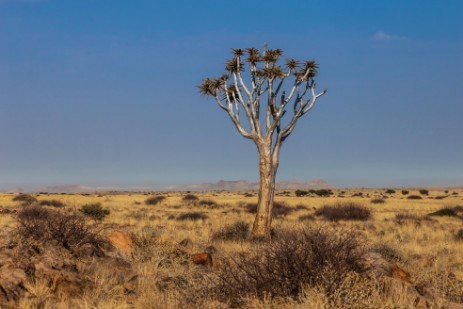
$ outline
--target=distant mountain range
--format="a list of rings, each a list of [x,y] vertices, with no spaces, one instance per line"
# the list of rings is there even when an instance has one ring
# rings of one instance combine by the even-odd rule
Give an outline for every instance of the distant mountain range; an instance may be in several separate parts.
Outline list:
[[[236,190],[259,190],[259,182],[251,182],[244,180],[232,181],[220,180],[220,181],[212,183],[193,184],[181,186],[173,186],[165,188],[171,190],[184,190],[199,191],[222,190],[227,190],[231,191]],[[278,189],[284,190],[305,189],[327,189],[334,188],[332,185],[322,179],[315,179],[307,182],[299,181],[285,181],[277,182],[276,187]]]
[[[106,186],[95,186],[95,187],[77,184],[67,185],[46,186],[36,189],[37,192],[60,193],[81,193],[96,192],[119,191],[143,192],[144,191],[203,191],[224,190],[228,191],[249,190],[259,190],[259,183],[243,180],[231,181],[221,180],[217,182],[193,184],[174,186],[152,188],[148,187],[128,187],[120,186],[116,187]],[[309,189],[327,189],[334,188],[332,185],[322,179],[315,179],[307,182],[301,181],[285,181],[277,182],[276,188],[282,190]]]

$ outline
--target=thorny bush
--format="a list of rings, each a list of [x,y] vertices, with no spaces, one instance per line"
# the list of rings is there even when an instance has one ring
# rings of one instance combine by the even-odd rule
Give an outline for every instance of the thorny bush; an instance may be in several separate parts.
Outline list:
[[[320,229],[310,229],[312,230],[286,231],[278,234],[272,242],[261,243],[248,252],[239,253],[237,256],[226,259],[219,270],[221,281],[220,289],[226,299],[234,303],[247,296],[254,295],[260,298],[269,297],[296,297],[300,295],[304,286],[322,286],[328,295],[336,289],[336,285],[352,271],[359,271],[358,263],[363,253],[361,246],[355,234],[349,232],[339,233],[324,231]]]
[[[40,206],[33,206],[21,209],[18,213],[17,216],[19,235],[24,238],[31,238],[38,241],[56,241],[67,249],[76,246],[87,244],[98,246],[104,242],[100,236],[95,233],[86,225],[84,217],[74,212],[67,213],[57,210],[46,209]]]

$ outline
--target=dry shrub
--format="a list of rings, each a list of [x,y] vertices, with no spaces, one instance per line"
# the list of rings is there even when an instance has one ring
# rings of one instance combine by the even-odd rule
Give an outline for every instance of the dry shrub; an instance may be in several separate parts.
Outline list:
[[[18,229],[19,235],[25,238],[32,238],[39,241],[57,241],[64,247],[68,249],[72,247],[86,244],[90,244],[97,246],[103,243],[102,238],[90,230],[87,226],[83,217],[75,212],[70,213],[66,213],[56,210],[47,209],[39,206],[32,206],[20,210],[17,215]]]
[[[304,286],[323,286],[327,293],[336,289],[336,285],[350,272],[359,270],[357,265],[362,253],[361,247],[355,235],[350,232],[338,233],[323,231],[319,229],[287,231],[279,234],[272,242],[256,245],[251,251],[241,253],[224,261],[219,270],[221,281],[220,287],[224,297],[233,303],[245,296],[255,295],[259,298],[270,297],[296,297],[301,295]]]
[[[227,225],[212,235],[212,240],[237,241],[243,241],[247,239],[249,234],[249,224],[243,221],[238,221],[233,224],[229,225]]]
[[[188,212],[177,216],[176,220],[179,221],[190,220],[195,221],[200,220],[204,220],[208,218],[208,216],[203,212]]]
[[[256,214],[257,212],[257,203],[249,203],[244,206],[246,210],[246,212],[253,214]]]
[[[308,208],[306,205],[302,204],[297,204],[295,208],[297,210],[307,210]]]
[[[17,194],[12,200],[16,202],[22,202],[23,207],[24,206],[27,206],[32,205],[32,204],[37,202],[38,201],[37,198],[31,195],[27,194]]]
[[[410,195],[406,198],[412,200],[419,200],[423,198],[419,195]]]
[[[196,195],[192,194],[185,194],[187,195],[183,196],[182,200],[185,202],[195,202],[199,200],[199,199]]]
[[[459,241],[463,241],[463,229],[460,229],[455,235],[455,240]]]
[[[212,200],[206,199],[202,199],[204,200],[200,200],[198,204],[202,206],[206,206],[212,208],[214,208],[218,206],[217,202],[216,202]]]
[[[359,220],[364,221],[370,219],[371,215],[370,210],[363,206],[357,203],[353,202],[339,202],[333,206],[327,205],[323,206],[315,211],[315,215],[322,216],[326,219],[331,221],[346,220]]]
[[[59,200],[43,200],[38,203],[42,206],[50,206],[60,208],[65,206],[65,203]]]
[[[274,202],[272,211],[272,215],[275,217],[283,217],[288,215],[289,214],[295,210],[284,203],[276,202]],[[257,207],[258,207],[257,203],[249,203],[245,205],[245,207],[247,212],[252,214],[256,214],[257,212]]]
[[[383,243],[377,243],[371,247],[371,251],[373,251],[379,253],[383,258],[392,263],[396,263],[404,259],[401,253],[394,247],[390,245]]]
[[[395,217],[395,221],[399,224],[401,224],[405,222],[410,221],[417,223],[419,223],[420,222],[422,218],[414,214],[402,213],[398,213]]]
[[[458,212],[453,208],[447,207],[445,207],[429,214],[427,215],[430,216],[447,216],[454,217],[458,216]]]
[[[371,199],[370,202],[373,204],[384,204],[386,202],[385,199],[381,198],[373,198],[375,199]]]
[[[156,205],[162,202],[167,198],[163,196],[152,196],[154,197],[150,197],[145,200],[145,204],[148,205]]]
[[[315,219],[315,217],[314,216],[310,214],[305,214],[307,215],[302,215],[298,217],[298,220],[301,221],[311,221]]]

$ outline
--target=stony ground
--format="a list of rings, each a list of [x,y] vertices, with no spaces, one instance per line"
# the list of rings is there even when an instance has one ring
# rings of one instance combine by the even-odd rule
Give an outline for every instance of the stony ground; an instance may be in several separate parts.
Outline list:
[[[0,303],[2,308],[225,308],[233,307],[248,308],[460,308],[463,303],[463,191],[449,188],[420,193],[418,189],[409,192],[380,190],[335,190],[328,198],[305,192],[283,191],[277,193],[274,226],[274,241],[270,243],[255,242],[248,237],[249,226],[252,222],[257,196],[256,192],[144,193],[49,194],[43,193],[14,202],[17,194],[0,194]]]

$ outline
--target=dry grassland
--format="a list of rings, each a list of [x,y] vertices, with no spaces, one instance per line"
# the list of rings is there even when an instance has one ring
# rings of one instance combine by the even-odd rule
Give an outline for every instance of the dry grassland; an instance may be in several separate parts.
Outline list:
[[[401,294],[391,295],[384,291],[379,283],[352,273],[341,281],[328,293],[323,284],[305,286],[296,297],[273,297],[269,295],[234,295],[235,301],[221,297],[222,290],[216,288],[221,260],[237,257],[239,252],[246,252],[259,245],[247,240],[221,240],[213,236],[225,227],[240,221],[252,224],[255,215],[248,212],[247,204],[257,202],[257,192],[194,192],[199,201],[184,201],[185,192],[143,194],[139,193],[65,194],[35,194],[38,200],[60,200],[67,205],[58,211],[78,211],[83,205],[98,202],[111,213],[100,222],[88,219],[87,223],[105,237],[113,230],[119,230],[132,237],[134,244],[133,256],[124,258],[131,264],[131,272],[137,274],[137,286],[132,290],[122,289],[118,286],[113,267],[94,263],[90,260],[78,265],[81,271],[91,277],[93,287],[76,296],[55,293],[49,282],[36,281],[27,286],[28,296],[20,299],[19,306],[23,308],[227,308],[231,306],[250,308],[410,308],[414,306]],[[385,194],[385,190],[334,190],[334,195],[327,197],[308,196],[296,197],[294,191],[277,192],[275,200],[290,207],[289,213],[276,217],[273,222],[276,235],[281,231],[318,228],[335,233],[354,232],[365,250],[376,250],[393,263],[408,271],[415,286],[427,286],[443,299],[463,304],[463,234],[459,239],[458,234],[463,228],[463,211],[456,216],[426,216],[445,207],[463,206],[463,190],[430,190],[429,195],[416,200],[407,198],[398,190],[392,194]],[[347,201],[355,202],[371,210],[371,218],[364,221],[329,221],[313,213],[321,207]],[[213,255],[215,265],[211,267],[196,265],[187,258],[178,257],[175,253],[181,242],[187,239],[191,240],[182,250],[192,253],[209,251],[212,245],[215,249]],[[3,244],[14,241],[17,236],[17,221],[14,213],[2,213],[0,217],[0,239]],[[0,209],[18,210],[24,207],[13,201],[14,194],[0,194]],[[152,196],[165,196],[164,200],[155,205],[146,205],[145,200]],[[373,204],[371,199],[384,197],[385,203]],[[204,217],[194,220],[192,212],[204,213]],[[193,219],[178,220],[186,213]],[[417,190],[411,190],[409,195],[421,195]],[[363,197],[351,195],[362,191]]]

